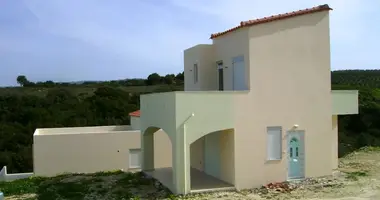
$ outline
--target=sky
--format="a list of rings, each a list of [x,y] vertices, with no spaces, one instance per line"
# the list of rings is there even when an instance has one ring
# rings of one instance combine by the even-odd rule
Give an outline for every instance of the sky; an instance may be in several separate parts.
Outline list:
[[[25,75],[30,81],[52,81],[112,80],[130,78],[145,78],[150,74],[156,72],[162,75],[183,71],[183,50],[195,45],[203,43],[211,44],[210,34],[228,29],[237,25],[243,21],[316,6],[327,3],[334,9],[330,16],[330,25],[332,64],[333,70],[344,69],[373,69],[380,68],[379,45],[380,25],[380,1],[372,0],[291,0],[284,1],[276,0],[131,0],[0,0],[0,86],[17,85],[16,79],[17,75]]]

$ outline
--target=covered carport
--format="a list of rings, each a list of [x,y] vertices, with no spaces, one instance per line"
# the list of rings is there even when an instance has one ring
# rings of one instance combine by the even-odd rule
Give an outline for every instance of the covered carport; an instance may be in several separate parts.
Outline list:
[[[232,94],[216,93],[212,94],[199,92],[170,92],[168,93],[150,94],[141,96],[141,144],[143,157],[142,166],[142,170],[147,174],[158,180],[175,194],[187,194],[193,192],[199,192],[221,190],[229,190],[234,189],[234,173],[233,150],[234,138],[233,119]],[[172,146],[172,168],[167,168],[155,169],[154,162],[154,141],[153,137],[154,133],[158,129],[163,129],[170,139]],[[230,144],[229,150],[217,160],[211,160],[216,155],[222,155],[221,149],[221,144]],[[200,146],[207,147],[213,146],[215,148],[197,152],[190,147],[194,145],[199,148]],[[197,166],[196,158],[203,158],[205,163],[200,162]],[[204,145],[208,141],[214,141],[215,145]],[[223,163],[229,163],[228,168],[222,168]],[[213,101],[218,103],[212,105],[204,103]],[[206,173],[217,169],[217,173]],[[211,161],[211,165],[206,163]],[[192,158],[191,153],[195,154]]]

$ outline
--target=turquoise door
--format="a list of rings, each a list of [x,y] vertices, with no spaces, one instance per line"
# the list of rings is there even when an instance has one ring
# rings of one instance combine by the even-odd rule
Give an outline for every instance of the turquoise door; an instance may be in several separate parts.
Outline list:
[[[288,178],[290,179],[294,179],[303,178],[304,176],[304,153],[303,142],[303,138],[300,133],[296,133],[294,134],[290,134],[290,136],[288,142]],[[302,140],[299,139],[302,138]]]

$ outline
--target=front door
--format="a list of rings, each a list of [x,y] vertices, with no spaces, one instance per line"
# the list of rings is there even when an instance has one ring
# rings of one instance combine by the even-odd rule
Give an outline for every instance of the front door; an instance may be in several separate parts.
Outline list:
[[[302,131],[292,131],[288,132],[288,179],[297,179],[304,178],[304,156],[305,158],[304,149],[304,132]]]

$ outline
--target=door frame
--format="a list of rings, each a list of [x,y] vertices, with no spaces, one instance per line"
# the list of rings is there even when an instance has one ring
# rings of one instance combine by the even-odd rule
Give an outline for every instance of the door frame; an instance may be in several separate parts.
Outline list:
[[[289,130],[291,131],[287,131],[287,151],[286,149],[287,155],[286,153],[287,157],[287,180],[292,180],[301,179],[305,178],[305,171],[306,165],[305,167],[306,161],[305,163],[306,158],[305,147],[305,131],[303,130]],[[296,137],[300,144],[299,154],[303,154],[303,159],[300,161],[302,162],[300,170],[301,177],[291,177],[289,176],[290,172],[290,163],[289,158],[290,154],[289,152],[290,146],[290,142],[293,137]]]
[[[216,62],[217,68],[217,75],[218,79],[216,80],[218,80],[217,85],[218,83],[218,90],[220,91],[224,91],[224,71],[223,62],[224,61],[220,60]],[[220,78],[222,75],[222,80],[220,80]],[[220,73],[221,71],[221,75]]]

